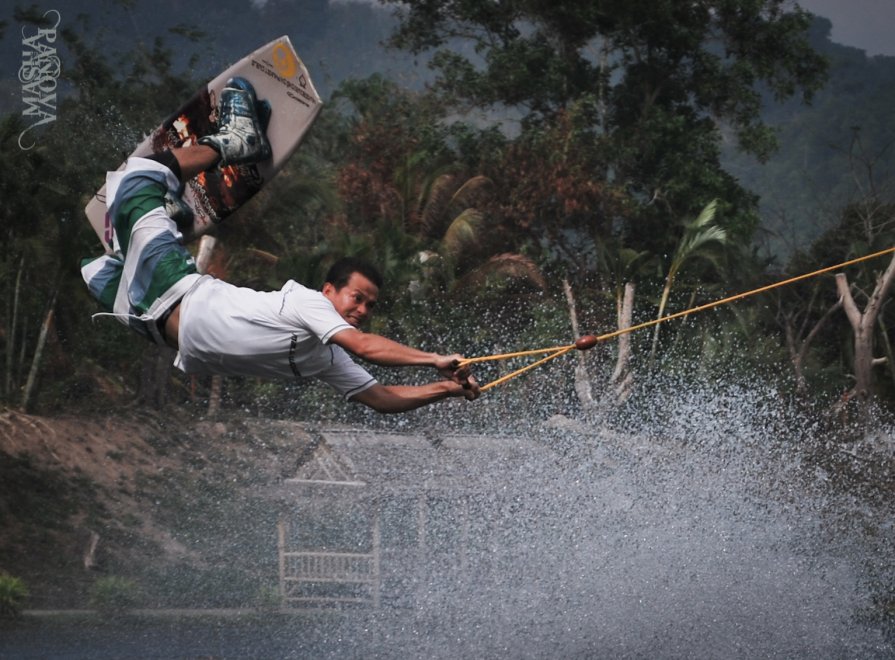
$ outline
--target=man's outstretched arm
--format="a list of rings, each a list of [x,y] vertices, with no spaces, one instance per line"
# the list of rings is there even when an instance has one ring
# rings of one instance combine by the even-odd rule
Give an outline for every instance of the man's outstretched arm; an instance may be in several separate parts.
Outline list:
[[[445,376],[456,368],[456,364],[463,357],[459,354],[445,355],[422,351],[402,344],[376,334],[365,333],[355,329],[346,329],[339,332],[332,337],[331,341],[351,353],[365,360],[381,366],[426,366],[433,367],[443,372]]]
[[[447,380],[419,386],[389,386],[377,384],[352,397],[351,401],[357,401],[381,413],[397,413],[409,411],[451,397],[464,397],[468,400],[473,400],[480,395],[479,387],[471,377],[465,384],[458,382]]]

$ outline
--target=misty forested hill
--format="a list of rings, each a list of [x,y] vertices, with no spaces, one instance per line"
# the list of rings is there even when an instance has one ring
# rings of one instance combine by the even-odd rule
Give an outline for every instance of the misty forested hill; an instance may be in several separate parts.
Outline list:
[[[763,165],[751,158],[729,153],[725,165],[746,186],[760,195],[765,238],[773,250],[786,252],[804,247],[824,229],[835,223],[843,206],[864,196],[873,185],[883,201],[890,200],[895,188],[895,151],[895,58],[883,56],[867,57],[864,51],[832,43],[829,38],[831,25],[826,19],[816,19],[810,42],[830,60],[829,80],[825,88],[817,93],[811,105],[806,107],[797,100],[778,105],[769,100],[764,113],[765,120],[778,130],[779,150]]]

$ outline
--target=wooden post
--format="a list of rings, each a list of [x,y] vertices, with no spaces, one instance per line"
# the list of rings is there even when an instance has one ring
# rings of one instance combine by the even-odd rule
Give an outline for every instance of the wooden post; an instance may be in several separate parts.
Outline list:
[[[45,346],[48,333],[53,321],[58,288],[53,293],[49,305],[46,317],[41,327],[31,366],[27,380],[23,390],[21,408],[24,412],[28,412],[31,396],[35,386]]]

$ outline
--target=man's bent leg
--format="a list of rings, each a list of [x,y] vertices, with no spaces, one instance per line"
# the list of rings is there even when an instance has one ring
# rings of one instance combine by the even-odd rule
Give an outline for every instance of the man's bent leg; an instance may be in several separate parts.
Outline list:
[[[174,171],[182,183],[190,180],[199,174],[214,167],[220,160],[220,155],[212,147],[204,145],[195,145],[190,147],[174,148],[170,152],[176,161],[179,171]]]
[[[160,341],[157,324],[199,279],[193,258],[183,245],[183,237],[171,215],[171,199],[177,200],[182,184],[219,163],[230,164],[257,162],[271,157],[271,149],[264,133],[270,116],[270,106],[258,101],[251,85],[243,79],[230,80],[221,96],[220,121],[217,133],[200,139],[201,144],[160,153],[146,158],[130,158],[123,172],[110,173],[107,182],[110,214],[115,231],[115,254],[84,262],[82,273],[92,293],[106,307],[111,303],[116,316],[143,334]]]
[[[115,232],[116,253],[85,264],[82,273],[92,293],[107,307],[111,299],[114,314],[121,321],[158,343],[163,341],[157,323],[199,279],[193,257],[182,244],[182,236],[165,210],[165,195],[177,192],[180,182],[176,175],[180,168],[175,156],[169,154],[148,158],[130,158],[123,172],[110,173],[107,182],[110,199],[109,209]],[[120,281],[115,288],[115,278]]]
[[[220,161],[220,155],[211,147],[204,145],[192,145],[187,147],[178,147],[162,151],[145,157],[146,159],[155,161],[167,167],[182,184],[190,180],[199,174],[212,168]]]

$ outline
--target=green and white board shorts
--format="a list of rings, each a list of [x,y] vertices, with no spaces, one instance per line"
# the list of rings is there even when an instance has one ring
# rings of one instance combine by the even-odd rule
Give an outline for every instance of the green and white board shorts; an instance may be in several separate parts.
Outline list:
[[[108,212],[114,234],[111,253],[82,262],[81,273],[91,293],[101,304],[106,314],[113,316],[142,335],[160,344],[165,342],[157,323],[203,277],[197,273],[195,260],[183,244],[183,237],[176,224],[165,212],[165,192],[178,193],[180,182],[175,174],[162,163],[147,158],[133,157],[127,160],[125,170],[108,173],[106,185]]]

